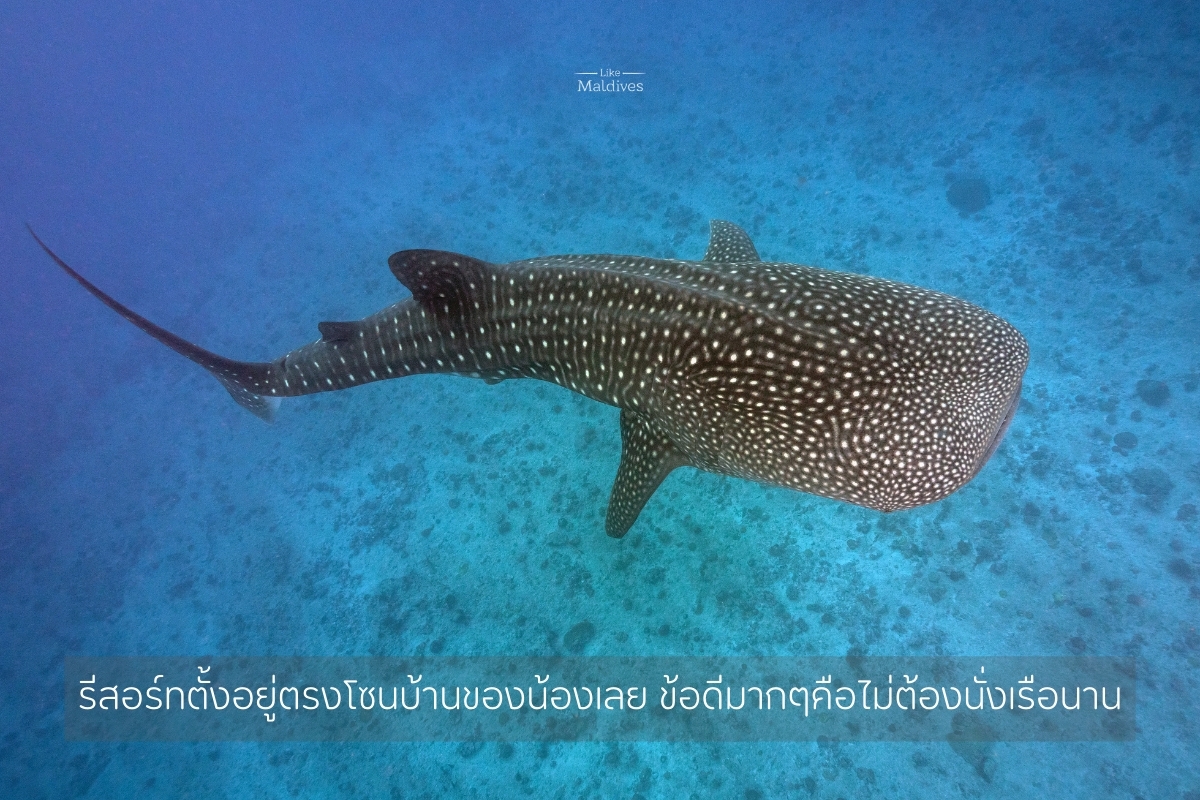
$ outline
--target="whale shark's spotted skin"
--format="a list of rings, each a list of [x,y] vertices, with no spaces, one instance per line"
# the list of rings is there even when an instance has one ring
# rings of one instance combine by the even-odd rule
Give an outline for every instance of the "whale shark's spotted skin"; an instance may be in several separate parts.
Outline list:
[[[424,250],[399,251],[388,260],[392,271],[414,296],[357,322],[323,322],[320,340],[268,363],[238,362],[214,355],[156,326],[105,295],[47,249],[56,262],[119,314],[213,373],[238,402],[269,421],[281,398],[342,389],[373,381],[420,373],[456,373],[495,382],[513,378],[541,378],[621,409],[622,457],[605,521],[609,536],[624,536],[662,480],[676,467],[687,466],[787,487],[884,511],[912,508],[944,498],[968,482],[997,448],[1017,405],[1029,351],[1022,335],[1002,319],[961,299],[887,280],[784,263],[762,262],[746,233],[731,223],[714,220],[709,249],[701,262],[611,255],[565,255],[495,265],[458,254]]]

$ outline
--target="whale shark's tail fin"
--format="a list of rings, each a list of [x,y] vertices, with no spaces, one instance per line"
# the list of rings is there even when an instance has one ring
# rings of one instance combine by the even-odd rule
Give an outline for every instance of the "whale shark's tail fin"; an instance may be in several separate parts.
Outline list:
[[[254,389],[269,391],[271,365],[267,363],[240,362],[217,355],[189,342],[151,322],[113,299],[78,273],[49,248],[28,224],[28,230],[38,244],[62,269],[102,302],[157,340],[208,370],[226,389],[237,403],[267,422],[272,422],[280,401],[279,397],[256,393]]]

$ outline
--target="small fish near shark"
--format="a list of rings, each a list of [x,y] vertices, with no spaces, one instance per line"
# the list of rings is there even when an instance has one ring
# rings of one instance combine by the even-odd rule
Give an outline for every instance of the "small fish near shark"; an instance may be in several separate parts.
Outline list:
[[[746,232],[732,222],[712,221],[709,248],[700,262],[613,255],[561,255],[497,264],[450,252],[405,249],[389,257],[390,270],[413,296],[358,321],[318,323],[321,338],[268,363],[241,362],[218,356],[166,331],[117,302],[76,272],[29,230],[43,250],[67,273],[125,319],[210,372],[243,407],[270,422],[282,398],[350,388],[361,384],[422,373],[453,373],[492,382],[520,378],[542,379],[620,409],[622,452],[605,519],[608,536],[623,537],[667,474],[683,466],[790,488],[890,513],[940,500],[970,482],[997,449],[1018,406],[1029,345],[1008,322],[962,299],[880,278],[762,260]]]

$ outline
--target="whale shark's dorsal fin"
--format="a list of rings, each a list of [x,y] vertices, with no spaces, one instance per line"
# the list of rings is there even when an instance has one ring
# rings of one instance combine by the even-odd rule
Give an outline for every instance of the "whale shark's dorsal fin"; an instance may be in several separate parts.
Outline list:
[[[610,537],[619,538],[624,536],[635,521],[646,503],[669,473],[676,468],[690,463],[661,428],[652,420],[635,411],[623,409],[620,415],[622,443],[621,461],[611,494],[606,516],[606,532]]]
[[[396,279],[411,292],[415,300],[427,311],[436,315],[458,316],[470,314],[470,298],[477,297],[482,289],[492,265],[487,262],[457,253],[431,250],[405,250],[393,254],[389,259],[389,266]]]
[[[321,335],[321,341],[327,343],[336,343],[349,341],[359,330],[358,324],[351,322],[341,322],[325,321],[318,323],[318,329]]]
[[[720,220],[711,220],[710,225],[711,234],[709,243],[703,262],[727,263],[754,262],[761,260],[751,239],[741,227],[731,222]]]

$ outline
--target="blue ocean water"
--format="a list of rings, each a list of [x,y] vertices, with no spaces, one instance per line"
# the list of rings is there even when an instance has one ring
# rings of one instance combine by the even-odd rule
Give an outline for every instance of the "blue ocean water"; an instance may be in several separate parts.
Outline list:
[[[1193,3],[607,4],[550,9],[462,1],[435,7],[7,2],[0,11],[0,236],[7,272],[0,298],[0,792],[12,797],[913,797],[1199,797],[1200,545],[1196,507],[1200,484],[1200,165],[1194,164],[1200,109],[1200,12]],[[211,378],[112,314],[57,270],[25,232],[25,221],[88,277],[146,316],[222,355],[264,361],[315,338],[318,320],[359,318],[403,297],[384,260],[403,247],[454,250],[497,262],[570,251],[700,258],[713,217],[741,223],[764,257],[886,277],[958,295],[1009,319],[1031,343],[1022,406],[1001,449],[973,483],[942,503],[892,515],[686,469],[671,475],[625,540],[603,536],[604,507],[619,455],[618,412],[544,383],[421,376],[286,402],[272,427],[239,409]],[[1099,655],[1137,658],[1139,731],[1133,742],[947,744],[943,743],[80,743],[63,739],[63,658],[72,655]],[[576,71],[645,72],[639,93],[580,93]]]

